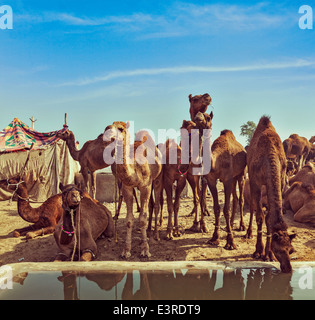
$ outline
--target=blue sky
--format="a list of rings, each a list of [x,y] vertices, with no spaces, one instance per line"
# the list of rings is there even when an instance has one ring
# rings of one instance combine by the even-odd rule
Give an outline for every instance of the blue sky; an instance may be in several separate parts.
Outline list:
[[[30,125],[30,116],[37,118],[36,129],[44,132],[62,128],[64,112],[68,112],[68,125],[82,145],[85,141],[96,138],[106,126],[116,120],[135,121],[135,129],[150,128],[156,135],[158,129],[179,128],[183,119],[189,119],[189,106],[188,95],[208,93],[212,96],[214,117],[212,139],[217,137],[222,129],[231,129],[241,143],[245,144],[245,138],[239,136],[241,125],[249,120],[257,122],[262,115],[268,114],[281,137],[285,139],[293,132],[309,138],[315,134],[315,30],[300,30],[298,24],[300,16],[298,12],[300,5],[308,4],[315,9],[315,0],[291,1],[143,1],[71,1],[0,0],[0,5],[10,5],[13,10],[13,30],[0,30],[0,105],[1,109],[0,128],[4,128],[15,116]]]

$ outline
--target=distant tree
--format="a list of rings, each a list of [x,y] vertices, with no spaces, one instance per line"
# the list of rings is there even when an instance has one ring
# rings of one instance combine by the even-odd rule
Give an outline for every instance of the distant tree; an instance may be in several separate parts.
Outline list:
[[[240,135],[246,137],[247,145],[249,145],[252,138],[255,130],[256,128],[256,124],[252,121],[246,121],[248,122],[242,125],[241,126],[241,131]]]

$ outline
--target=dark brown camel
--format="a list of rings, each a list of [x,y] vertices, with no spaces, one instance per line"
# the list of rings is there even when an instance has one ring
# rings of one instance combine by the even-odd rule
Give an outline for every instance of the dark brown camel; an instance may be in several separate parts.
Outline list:
[[[292,271],[289,254],[293,252],[293,248],[291,242],[295,235],[289,235],[287,231],[287,226],[283,219],[282,198],[282,191],[285,185],[286,169],[286,157],[281,140],[271,122],[269,117],[263,116],[260,120],[252,139],[248,149],[247,158],[251,195],[251,214],[256,207],[257,237],[256,249],[253,257],[258,258],[262,257],[266,260],[273,260],[273,253],[280,263],[281,270],[288,273]],[[264,218],[261,202],[261,189],[264,184],[267,189],[268,209],[266,217],[267,233],[267,240],[265,250],[265,254],[263,257],[264,246],[262,240],[262,229]]]
[[[82,191],[74,185],[68,185],[64,187],[60,186],[62,193],[62,207],[63,209],[62,218],[58,224],[54,233],[55,240],[61,252],[57,256],[55,261],[63,261],[71,259],[71,261],[77,252],[81,261],[90,261],[96,258],[97,252],[96,240],[101,236],[112,237],[114,233],[114,225],[111,213],[107,208],[90,197],[87,193]]]
[[[212,194],[214,203],[215,223],[215,229],[212,237],[208,243],[214,245],[219,245],[220,207],[218,199],[218,194],[216,184],[218,179],[223,182],[224,187],[225,201],[223,211],[226,222],[227,238],[227,242],[224,248],[230,250],[236,249],[233,237],[231,225],[233,225],[237,203],[236,185],[238,182],[240,195],[239,198],[240,214],[241,218],[240,225],[240,230],[244,230],[243,212],[244,200],[244,187],[245,179],[246,157],[246,152],[242,145],[238,142],[236,140],[233,134],[230,130],[224,130],[218,138],[213,143],[211,147],[211,170],[208,174],[204,176]],[[233,193],[233,208],[232,217],[230,217],[230,198]]]
[[[189,95],[190,109],[189,113],[190,111],[191,120],[194,121],[194,119],[198,112],[204,113],[206,112],[208,107],[211,103],[212,99],[209,94],[205,93],[207,94],[201,95],[192,96],[192,94]]]
[[[20,229],[14,230],[13,235],[16,237],[18,237],[26,235],[26,239],[30,239],[47,234],[53,233],[57,224],[61,217],[63,212],[62,205],[62,199],[61,194],[54,195],[48,199],[40,206],[36,208],[31,207],[28,193],[26,183],[20,179],[19,175],[18,177],[0,181],[0,186],[9,188],[7,190],[13,191],[17,196],[18,213],[22,219],[30,223],[34,223],[31,226]]]

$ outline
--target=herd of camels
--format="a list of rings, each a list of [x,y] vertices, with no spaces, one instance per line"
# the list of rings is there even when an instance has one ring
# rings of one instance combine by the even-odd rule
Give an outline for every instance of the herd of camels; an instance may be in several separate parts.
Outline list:
[[[194,167],[201,166],[191,161],[191,138],[187,146],[190,160],[188,164],[181,164],[181,157],[185,147],[172,140],[167,140],[162,148],[156,146],[147,131],[138,131],[135,136],[135,143],[131,146],[127,123],[118,121],[106,127],[105,132],[95,139],[85,143],[81,149],[77,150],[73,133],[68,130],[64,133],[58,133],[58,137],[65,141],[74,160],[79,161],[84,182],[80,188],[76,185],[60,186],[62,193],[52,196],[36,209],[30,206],[26,182],[23,181],[23,169],[19,176],[6,180],[0,181],[0,185],[14,192],[18,199],[18,212],[22,218],[34,225],[14,231],[14,236],[25,236],[31,238],[46,234],[53,233],[60,252],[56,257],[56,261],[75,260],[92,261],[97,255],[96,240],[101,236],[113,237],[115,233],[115,221],[118,217],[121,203],[124,199],[127,208],[126,225],[126,239],[121,257],[127,259],[131,256],[132,232],[134,222],[133,199],[137,199],[135,188],[140,191],[139,222],[141,234],[141,257],[150,257],[148,240],[153,230],[154,239],[159,240],[159,230],[162,220],[163,191],[166,193],[168,214],[167,239],[180,236],[178,213],[180,205],[180,197],[187,180],[193,190],[194,222],[190,230],[208,232],[203,217],[209,213],[206,201],[207,186],[212,193],[215,222],[213,234],[208,244],[218,246],[220,237],[220,207],[218,199],[217,180],[222,181],[224,188],[224,203],[223,212],[226,223],[226,250],[236,249],[232,230],[236,211],[239,205],[240,219],[239,230],[245,231],[243,216],[244,198],[250,205],[250,221],[245,237],[252,237],[252,225],[254,212],[256,212],[257,240],[254,258],[262,258],[268,261],[278,259],[282,272],[292,272],[289,255],[294,251],[291,241],[296,234],[289,234],[283,216],[286,210],[291,210],[295,213],[294,220],[301,222],[315,222],[315,169],[314,165],[315,145],[315,136],[308,140],[295,134],[282,142],[268,116],[262,116],[257,126],[249,146],[245,149],[235,138],[231,130],[224,130],[211,146],[211,171],[203,176],[193,174]],[[114,217],[106,207],[95,199],[96,171],[110,166],[104,162],[103,153],[109,142],[123,147],[123,162],[111,164],[111,168],[119,189],[119,208]],[[182,128],[191,133],[193,129],[199,129],[199,153],[202,153],[204,128],[211,130],[214,113],[207,114],[207,109],[212,100],[209,94],[195,96],[189,95],[190,109],[190,121],[183,120]],[[154,156],[154,163],[142,161],[129,161],[130,154],[134,155],[134,149],[139,157],[144,156],[150,151]],[[177,152],[177,162],[169,161],[170,149]],[[265,221],[267,230],[267,238],[264,246],[262,228]],[[166,162],[162,164],[160,150],[163,150]],[[172,192],[175,187],[175,200]],[[232,214],[230,209],[232,196]],[[90,184],[89,174],[92,178]]]

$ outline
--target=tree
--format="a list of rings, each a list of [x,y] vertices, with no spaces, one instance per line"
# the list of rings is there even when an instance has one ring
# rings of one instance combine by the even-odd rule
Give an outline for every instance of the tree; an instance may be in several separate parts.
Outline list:
[[[240,135],[246,137],[247,143],[249,145],[252,138],[255,130],[256,128],[256,124],[252,121],[246,121],[248,122],[242,125],[241,126],[241,131]]]

